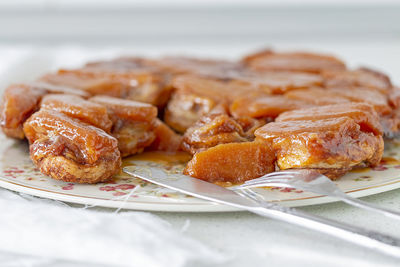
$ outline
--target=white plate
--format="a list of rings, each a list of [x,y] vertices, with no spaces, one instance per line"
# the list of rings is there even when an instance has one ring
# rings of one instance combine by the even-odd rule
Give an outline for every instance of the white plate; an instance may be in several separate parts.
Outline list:
[[[116,177],[113,182],[90,185],[67,183],[54,180],[43,175],[36,169],[29,158],[28,147],[26,143],[13,140],[0,136],[0,186],[12,190],[40,197],[82,204],[107,207],[141,210],[185,212],[210,212],[231,211],[236,209],[226,206],[208,202],[178,193],[171,190],[162,188],[122,173]],[[340,188],[354,197],[361,197],[400,188],[400,145],[396,143],[390,143],[385,150],[385,156],[381,165],[373,169],[367,168],[351,172],[340,179],[337,183]],[[300,191],[278,188],[257,189],[259,193],[263,195],[266,200],[279,202],[284,205],[294,207],[332,202],[336,200],[327,197],[323,197]],[[177,160],[173,163],[161,160],[156,161],[146,161],[146,154],[126,160],[124,164],[155,165],[173,167],[178,171],[185,165]],[[167,158],[170,156],[160,154],[159,158]]]

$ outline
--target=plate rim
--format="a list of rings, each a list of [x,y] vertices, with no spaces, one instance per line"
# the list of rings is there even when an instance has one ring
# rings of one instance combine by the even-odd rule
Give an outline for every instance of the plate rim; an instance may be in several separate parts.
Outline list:
[[[221,204],[210,202],[198,203],[172,202],[168,203],[164,202],[149,202],[134,200],[126,201],[106,199],[100,197],[84,196],[61,192],[32,187],[13,182],[0,175],[0,187],[21,193],[32,195],[38,197],[50,199],[83,205],[88,205],[91,207],[100,207],[130,210],[150,211],[169,212],[224,212],[241,211],[240,209]],[[400,176],[391,181],[384,183],[347,191],[350,196],[357,198],[382,193],[400,188]],[[339,202],[340,200],[334,198],[323,196],[304,197],[304,199],[273,201],[287,207],[299,207]]]

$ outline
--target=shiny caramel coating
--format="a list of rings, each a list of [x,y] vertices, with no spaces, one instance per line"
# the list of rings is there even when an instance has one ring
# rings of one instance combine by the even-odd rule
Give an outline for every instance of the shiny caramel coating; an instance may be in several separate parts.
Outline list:
[[[363,87],[331,87],[328,91],[342,97],[344,97],[353,102],[367,103],[373,106],[378,114],[382,115],[386,115],[392,113],[392,108],[390,107],[389,100],[387,95],[373,88]]]
[[[151,145],[155,138],[154,125],[157,114],[157,108],[149,104],[106,96],[94,96],[88,100],[106,107],[110,118],[113,123],[111,134],[117,138],[119,148],[123,157],[142,152],[144,148]]]
[[[289,71],[300,72],[319,73],[326,70],[344,70],[346,67],[342,61],[332,56],[305,52],[275,52],[271,50],[264,50],[244,57],[242,61],[250,67],[259,71]]]
[[[239,142],[244,142],[248,140],[240,123],[226,114],[214,114],[216,113],[204,116],[187,130],[183,136],[182,149],[192,154],[194,154],[215,146],[219,144]]]
[[[30,144],[30,154],[33,161],[38,167],[42,173],[50,176],[55,179],[71,182],[86,183],[95,183],[105,181],[118,172],[121,164],[120,154],[118,147],[117,140],[102,130],[98,128],[85,123],[56,111],[43,109],[35,113],[24,123],[24,132]]]
[[[136,62],[130,58],[120,59],[92,63],[82,68],[70,70],[62,69],[56,73],[44,75],[40,80],[52,84],[69,86],[83,90],[92,95],[106,95],[120,98],[124,98],[152,104],[160,107],[164,106],[170,95],[170,88],[166,86],[163,75],[156,69],[141,65],[140,62]]]
[[[78,119],[89,124],[97,127],[107,132],[110,132],[112,124],[107,112],[107,108],[100,104],[86,100],[78,96],[74,95],[62,94],[49,94],[44,96],[42,100],[40,105],[41,109],[54,110],[65,114],[70,117]]]
[[[281,114],[276,118],[275,122],[292,121],[315,121],[334,118],[348,117],[354,120],[358,124],[360,125],[360,129],[365,132],[371,132],[375,135],[383,135],[383,130],[381,125],[379,122],[379,116],[371,105],[363,103],[346,103],[342,104],[330,105],[305,108],[292,111],[285,112]]]
[[[1,112],[1,117],[0,124],[4,133],[9,137],[20,139],[24,139],[23,124],[27,118],[37,110],[40,100],[46,91],[40,88],[32,87],[28,85],[22,84],[16,84],[8,87],[3,94],[0,108]]]
[[[388,76],[380,72],[367,68],[360,68],[355,70],[336,70],[326,71],[322,73],[324,80],[324,86],[329,87],[346,87],[350,86],[363,87],[368,87],[377,89],[386,94],[392,87],[390,79]]]
[[[234,73],[240,72],[244,70],[244,66],[242,64],[235,62],[223,60],[205,59],[195,58],[191,57],[175,56],[176,57],[171,56],[167,57],[163,57],[159,59],[149,59],[145,61],[146,65],[155,67],[167,73],[176,75],[177,74],[194,74],[213,77],[217,77],[222,78],[230,75]]]
[[[319,170],[332,179],[336,179],[339,175],[343,174],[355,166],[366,165],[374,166],[379,163],[383,153],[383,139],[381,135],[375,135],[370,132],[365,132],[361,131],[360,126],[352,119],[348,117],[340,117],[327,119],[300,121],[299,120],[291,121],[272,122],[258,129],[255,133],[256,137],[273,143],[272,147],[276,154],[277,158],[277,164],[280,169],[305,168]]]
[[[26,119],[34,112],[39,109],[39,102],[43,96],[49,93],[54,93],[61,94],[68,93],[84,97],[88,97],[86,93],[80,90],[62,86],[56,86],[45,83],[36,83],[22,84],[15,84],[8,87],[3,94],[0,109],[1,114],[0,117],[0,124],[4,133],[9,137],[20,139],[24,139],[23,126],[22,126]]]
[[[230,76],[231,80],[231,83],[235,83],[239,84],[246,85],[250,88],[254,88],[253,90],[264,92],[267,92],[271,94],[282,94],[291,90],[319,86],[323,85],[323,80],[321,76],[316,74],[295,72],[283,71],[266,71],[262,72],[252,71],[248,71],[235,74]]]
[[[271,120],[275,118],[283,112],[308,107],[313,105],[304,101],[295,99],[291,99],[281,95],[257,94],[249,94],[249,95],[237,98],[230,106],[230,112],[233,116],[238,118],[242,117],[261,118],[265,118]]]
[[[156,119],[154,123],[154,130],[155,138],[151,145],[145,149],[147,150],[158,151],[175,152],[179,150],[180,150],[181,145],[182,141],[182,136],[173,131],[169,126],[162,121],[158,119]]]
[[[275,169],[275,155],[271,148],[271,144],[267,141],[232,143],[218,145],[201,152],[197,153],[187,165],[184,171],[185,174],[210,182],[228,182],[234,184],[242,183],[247,180],[255,178],[274,171]]]
[[[253,91],[254,89],[246,85],[231,83],[200,76],[188,75],[182,75],[175,78],[171,83],[171,84],[175,91],[166,108],[164,119],[167,124],[177,131],[183,133],[202,116],[207,114],[216,106],[221,103],[228,102],[243,94]]]
[[[295,90],[289,92],[284,95],[287,98],[293,100],[302,101],[311,105],[315,105],[319,106],[326,105],[339,104],[349,102],[351,102],[347,97],[336,92],[328,90],[324,88],[319,88],[311,88]]]

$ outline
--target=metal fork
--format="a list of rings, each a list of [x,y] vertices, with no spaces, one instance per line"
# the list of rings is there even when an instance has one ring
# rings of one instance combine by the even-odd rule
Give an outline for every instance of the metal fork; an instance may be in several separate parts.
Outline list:
[[[356,207],[382,214],[388,217],[400,220],[400,212],[395,211],[380,207],[375,205],[352,197],[346,194],[342,191],[327,177],[314,170],[300,169],[295,170],[290,170],[271,173],[265,175],[259,178],[247,181],[241,185],[232,187],[229,189],[237,190],[242,189],[266,186],[285,187],[297,189],[331,197],[337,198],[346,203]]]

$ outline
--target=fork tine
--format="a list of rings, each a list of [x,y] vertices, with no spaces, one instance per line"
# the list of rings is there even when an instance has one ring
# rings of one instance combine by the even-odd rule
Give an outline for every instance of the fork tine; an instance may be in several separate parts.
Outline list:
[[[264,181],[275,181],[284,180],[286,181],[290,179],[294,178],[294,176],[284,175],[275,175],[277,176],[267,177],[262,177],[246,181],[245,184],[251,184]]]
[[[268,186],[281,187],[285,187],[292,188],[294,187],[286,183],[282,182],[273,182],[265,181],[267,182],[253,184],[247,185],[249,184],[244,184],[236,186],[230,187],[230,189],[234,190],[243,189],[247,189],[257,187]]]

